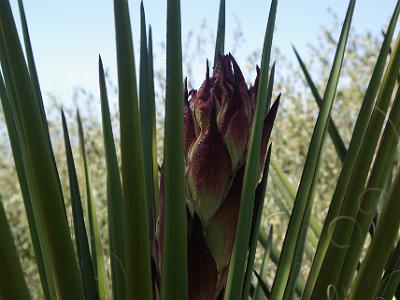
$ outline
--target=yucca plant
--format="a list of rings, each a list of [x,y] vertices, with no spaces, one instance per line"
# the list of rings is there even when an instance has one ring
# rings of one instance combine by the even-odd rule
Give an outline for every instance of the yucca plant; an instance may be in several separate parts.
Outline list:
[[[45,299],[279,299],[376,299],[391,299],[399,290],[400,275],[398,271],[399,245],[400,174],[395,162],[400,122],[400,89],[393,98],[400,67],[400,34],[392,47],[392,41],[400,9],[398,1],[389,25],[356,122],[350,144],[346,147],[330,114],[339,80],[356,0],[350,0],[324,96],[320,96],[305,65],[295,49],[295,54],[320,109],[306,158],[303,173],[297,191],[274,158],[269,141],[279,104],[279,98],[272,103],[275,63],[270,69],[270,58],[278,0],[272,0],[266,31],[261,62],[254,84],[248,86],[236,61],[231,54],[224,55],[225,23],[225,1],[221,0],[215,54],[212,74],[207,63],[205,80],[199,89],[188,91],[187,80],[183,80],[179,0],[167,0],[167,63],[164,147],[164,157],[157,158],[155,132],[156,128],[152,38],[151,28],[147,30],[143,2],[141,6],[141,29],[139,78],[137,85],[130,19],[127,0],[114,0],[115,25],[117,52],[121,158],[119,162],[112,129],[103,64],[99,57],[99,81],[107,180],[110,280],[107,275],[85,146],[84,128],[77,112],[78,133],[84,172],[84,184],[79,183],[65,114],[61,112],[70,194],[64,196],[53,152],[22,1],[18,1],[20,11],[25,52],[22,47],[8,0],[0,0],[0,96],[24,203],[42,288]],[[26,283],[4,209],[0,200],[0,299],[30,299],[31,295]],[[333,140],[342,167],[323,225],[312,215],[313,197],[327,132]],[[281,249],[273,242],[272,229],[266,234],[260,227],[270,162],[278,189],[274,198],[287,213],[289,223]],[[258,240],[265,250],[260,271],[253,266]],[[305,279],[299,274],[304,260],[313,261]],[[73,228],[68,225],[69,212],[64,199],[71,199]],[[266,267],[269,256],[278,268],[274,274]],[[369,231],[371,240],[363,254]],[[80,184],[86,194],[82,198]]]

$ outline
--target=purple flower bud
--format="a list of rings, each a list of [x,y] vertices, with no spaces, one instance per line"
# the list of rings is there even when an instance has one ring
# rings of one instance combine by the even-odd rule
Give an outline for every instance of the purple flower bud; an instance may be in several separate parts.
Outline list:
[[[231,174],[231,163],[228,151],[218,131],[216,122],[215,107],[211,106],[211,111],[208,113],[208,105],[213,102],[206,102],[202,108],[205,115],[207,110],[207,114],[201,118],[210,120],[208,128],[203,127],[199,136],[193,145],[189,154],[189,163],[186,174],[189,196],[189,205],[199,216],[204,225],[214,214],[218,208],[224,197],[225,190],[229,183]]]
[[[255,109],[260,72],[258,66],[256,81],[249,88],[237,63],[231,54],[219,56],[219,60],[211,77],[207,66],[206,78],[199,89],[188,91],[186,79],[184,86],[184,149],[186,169],[185,174],[187,196],[188,238],[188,279],[190,299],[213,299],[222,293],[226,282],[239,213],[246,156]],[[259,176],[263,171],[269,140],[279,104],[279,96],[266,115],[264,121],[259,161]],[[161,174],[160,185],[160,215],[157,222],[156,239],[154,246],[154,255],[157,272],[161,274],[163,223],[163,174]]]
[[[252,95],[253,88],[249,89],[242,73],[237,63],[231,54],[224,56],[220,55],[218,64],[211,78],[207,67],[206,78],[198,91],[185,92],[184,118],[185,140],[186,173],[189,207],[197,213],[204,225],[213,216],[225,198],[236,172],[244,165],[246,149],[250,134],[255,105]]]

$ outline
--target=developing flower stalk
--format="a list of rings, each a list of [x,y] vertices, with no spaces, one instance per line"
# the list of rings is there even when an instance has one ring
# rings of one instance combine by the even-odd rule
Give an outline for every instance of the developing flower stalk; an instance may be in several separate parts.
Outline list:
[[[248,87],[237,63],[231,54],[221,55],[211,77],[207,66],[206,78],[199,90],[187,91],[187,84],[185,80],[184,101],[184,148],[186,168],[186,179],[188,222],[188,255],[189,299],[213,299],[222,292],[225,286],[227,273],[232,250],[239,210],[247,147],[249,140],[254,113],[257,93],[259,71],[257,67],[257,77],[253,86]],[[268,142],[277,111],[279,101],[276,101],[265,117],[259,164],[259,171],[261,176],[266,155]],[[157,226],[156,257],[158,271],[161,271],[162,233],[162,222],[163,214],[161,213]]]

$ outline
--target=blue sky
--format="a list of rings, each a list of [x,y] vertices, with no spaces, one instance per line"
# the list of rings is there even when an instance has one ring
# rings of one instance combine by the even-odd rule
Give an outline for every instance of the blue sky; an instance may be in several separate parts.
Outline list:
[[[116,66],[112,0],[68,0],[25,0],[25,7],[40,78],[43,90],[64,97],[69,97],[74,87],[79,86],[97,94],[97,58],[100,53],[112,76],[116,79],[115,64]],[[307,44],[312,44],[316,39],[322,25],[331,22],[328,6],[343,20],[348,3],[348,0],[280,0],[278,6],[277,21],[274,45],[280,48],[282,52],[292,57],[290,46],[292,42],[303,53],[306,49]],[[232,47],[232,32],[238,18],[246,41],[236,55],[239,63],[253,50],[261,47],[269,8],[271,0],[227,0],[227,22],[226,51]],[[387,23],[397,0],[358,0],[354,16],[353,27],[358,31],[370,30],[378,34]],[[198,31],[204,19],[211,28],[216,28],[219,0],[181,0],[183,38],[191,30]],[[147,20],[153,27],[154,42],[158,63],[163,63],[163,56],[159,46],[165,39],[165,26],[166,0],[144,0]],[[131,12],[135,49],[139,47],[139,0],[129,0]],[[15,15],[17,15],[16,0],[11,0]],[[208,58],[212,57],[213,49],[209,49]],[[136,59],[138,64],[138,51],[136,51]]]

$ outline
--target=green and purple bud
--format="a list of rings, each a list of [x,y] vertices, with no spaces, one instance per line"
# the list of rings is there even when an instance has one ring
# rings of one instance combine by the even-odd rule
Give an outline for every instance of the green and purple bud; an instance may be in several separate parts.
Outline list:
[[[204,232],[205,240],[214,259],[219,273],[218,287],[224,286],[226,281],[225,274],[230,261],[240,204],[247,145],[249,141],[255,109],[259,78],[259,71],[257,67],[257,76],[253,86],[248,87],[241,71],[233,56],[229,55],[219,56],[219,61],[211,78],[207,67],[206,78],[198,91],[194,90],[188,92],[185,81],[184,129],[185,143],[187,199],[188,206],[191,214],[199,216]],[[265,160],[269,139],[280,101],[276,101],[265,117],[259,161],[261,175]]]
[[[190,208],[198,214],[203,225],[215,214],[227,194],[235,173],[244,164],[244,154],[249,139],[251,123],[254,110],[254,102],[239,67],[231,54],[226,56],[220,56],[219,62],[211,78],[207,67],[207,77],[198,91],[185,92],[185,113],[184,117],[185,131],[185,145],[187,170],[186,175]]]
[[[258,85],[258,73],[254,86],[248,87],[241,71],[233,56],[231,54],[224,56],[220,55],[218,64],[214,70],[214,74],[210,77],[208,69],[205,80],[198,91],[194,90],[188,92],[185,83],[184,102],[184,123],[186,174],[186,179],[188,195],[188,203],[190,210],[196,212],[204,227],[213,216],[214,216],[226,197],[237,172],[245,164],[246,150],[249,139],[255,107],[255,101]],[[260,158],[260,166],[263,165],[268,141],[276,111],[271,108],[271,113],[266,119]]]
[[[207,66],[206,79],[198,90],[188,91],[186,79],[184,93],[184,149],[186,170],[185,174],[187,195],[188,219],[188,257],[189,291],[190,299],[211,299],[223,292],[232,251],[240,205],[246,156],[255,109],[259,78],[259,68],[254,84],[248,87],[241,71],[232,54],[220,55],[218,63],[211,77]],[[279,98],[265,116],[259,163],[261,176],[264,164],[270,136],[279,104]],[[155,244],[155,255],[157,268],[160,273],[162,253],[162,231],[163,203],[160,203],[161,211],[157,226],[157,240]],[[160,201],[164,189],[160,186]]]

